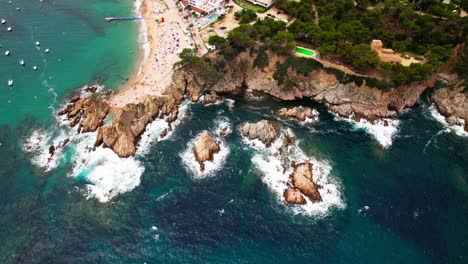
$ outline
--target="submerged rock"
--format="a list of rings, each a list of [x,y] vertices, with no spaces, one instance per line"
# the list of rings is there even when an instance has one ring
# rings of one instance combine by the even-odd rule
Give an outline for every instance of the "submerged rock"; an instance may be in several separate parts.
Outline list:
[[[318,116],[316,112],[312,109],[307,107],[299,106],[298,107],[288,108],[283,108],[278,111],[278,114],[280,118],[285,119],[294,119],[298,121],[303,122],[307,119],[309,119],[316,120]]]
[[[214,139],[213,135],[208,131],[205,130],[197,136],[195,143],[194,152],[195,158],[200,165],[200,170],[203,172],[205,169],[205,161],[213,161],[214,155],[220,151],[220,143]]]
[[[246,122],[242,127],[242,135],[247,138],[251,140],[257,139],[259,140],[268,147],[280,136],[280,131],[279,127],[276,123],[266,120],[262,120],[256,123]]]

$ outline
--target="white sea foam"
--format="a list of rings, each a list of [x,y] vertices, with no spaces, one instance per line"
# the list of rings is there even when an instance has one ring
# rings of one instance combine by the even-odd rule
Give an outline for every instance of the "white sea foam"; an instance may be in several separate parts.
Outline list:
[[[220,147],[220,151],[213,156],[213,161],[206,161],[204,164],[205,169],[202,172],[200,165],[196,159],[194,153],[195,142],[197,138],[197,136],[189,142],[186,150],[180,154],[183,162],[184,166],[195,179],[202,179],[207,177],[212,176],[223,166],[230,151],[230,150],[226,143],[221,139],[215,136],[215,140],[219,141]]]
[[[142,135],[138,146],[137,155],[143,155],[147,154],[150,150],[153,143],[168,139],[169,139],[174,132],[176,128],[182,121],[186,116],[188,110],[191,104],[189,100],[185,100],[179,107],[178,119],[171,123],[171,129],[169,129],[169,124],[167,121],[167,116],[163,119],[157,119],[152,122],[148,124],[145,130]],[[161,138],[161,134],[165,129],[167,132],[165,136]]]
[[[39,129],[34,131],[25,141],[23,145],[23,150],[32,154],[31,162],[35,165],[41,168],[46,172],[47,172],[55,168],[59,165],[60,161],[63,157],[62,152],[63,147],[60,146],[64,144],[64,142],[67,136],[64,132],[60,130],[57,135],[53,135],[49,132],[42,129]],[[55,147],[54,153],[52,156],[49,152],[49,149],[52,145]]]
[[[150,51],[150,43],[148,37],[148,30],[146,22],[143,18],[141,21],[140,19],[139,32],[137,43],[138,41],[139,46],[143,49],[143,52],[140,65],[138,71],[138,75],[140,75],[143,67],[146,63],[149,57]],[[142,0],[136,0],[134,4],[135,9],[134,10],[135,14],[140,17],[142,16],[141,11]]]
[[[215,127],[216,135],[221,136],[226,136],[232,133],[232,125],[229,119],[230,118],[228,118],[224,116],[219,116],[215,121],[216,129]]]
[[[398,131],[399,121],[395,119],[379,119],[372,122],[362,118],[359,122],[353,121],[352,117],[346,118],[339,117],[335,115],[335,120],[343,120],[353,124],[356,129],[361,129],[372,135],[378,142],[383,148],[387,148],[391,146],[393,142],[394,137]]]
[[[464,130],[465,120],[461,119],[459,119],[460,125],[449,125],[446,120],[444,116],[439,113],[435,106],[431,105],[429,108],[430,114],[431,112],[432,117],[442,124],[445,127],[459,136],[466,137],[468,137],[468,133]]]
[[[231,99],[225,99],[225,102],[229,109],[230,110],[232,111],[235,105],[235,100]]]
[[[107,202],[117,195],[123,193],[131,191],[140,184],[140,178],[144,171],[144,168],[140,161],[133,157],[129,158],[119,158],[111,149],[99,147],[93,150],[96,132],[77,135],[75,139],[74,150],[72,161],[72,169],[68,176],[86,179],[90,183],[86,185],[87,190],[86,194],[87,198],[95,198],[102,202]]]
[[[284,191],[290,186],[289,181],[289,177],[292,173],[293,169],[290,165],[292,161],[297,163],[306,162],[311,162],[313,172],[314,182],[321,186],[319,192],[322,197],[322,201],[317,203],[312,203],[307,197],[303,197],[308,201],[305,205],[292,205],[288,206],[294,214],[301,214],[317,216],[323,216],[327,214],[331,208],[345,208],[345,204],[341,195],[340,186],[337,181],[330,176],[331,167],[328,161],[321,161],[311,157],[306,156],[304,152],[299,148],[297,143],[287,148],[287,152],[277,156],[279,150],[284,144],[284,133],[294,136],[291,130],[287,129],[282,131],[281,135],[268,149],[261,141],[243,138],[246,143],[257,152],[251,159],[256,168],[259,169],[262,175],[262,181],[274,192],[279,204],[285,204],[283,196]]]

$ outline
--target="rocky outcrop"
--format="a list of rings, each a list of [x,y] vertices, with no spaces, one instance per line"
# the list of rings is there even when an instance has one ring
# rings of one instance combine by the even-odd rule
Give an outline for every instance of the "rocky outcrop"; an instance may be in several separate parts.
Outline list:
[[[293,204],[306,204],[306,201],[303,195],[299,190],[293,188],[289,188],[285,190],[283,196],[285,200],[286,203]]]
[[[294,170],[291,176],[291,180],[293,187],[300,191],[304,195],[309,198],[311,202],[320,202],[322,199],[320,194],[318,191],[318,186],[313,182],[312,173],[312,163],[301,163],[293,165]]]
[[[200,170],[203,172],[205,169],[205,161],[213,161],[214,155],[220,151],[220,144],[213,136],[210,132],[205,130],[200,134],[197,137],[195,141],[194,154],[196,159],[200,166]]]
[[[298,121],[303,122],[307,119],[311,119],[313,120],[317,119],[317,114],[313,109],[306,107],[298,106],[300,107],[287,108],[283,108],[278,111],[278,114],[280,118],[285,119],[294,119]]]
[[[150,96],[146,97],[140,102],[127,105],[118,112],[115,118],[110,126],[102,127],[99,128],[95,145],[98,146],[102,144],[105,147],[111,148],[119,157],[127,157],[135,155],[138,142],[147,125],[156,118],[165,118],[169,123],[169,128],[171,123],[177,119],[178,111],[179,106],[183,97],[179,94],[172,93],[166,96]]]
[[[204,96],[203,103],[205,105],[217,104],[222,103],[223,99],[222,97],[215,93],[209,93]]]
[[[257,139],[259,140],[268,147],[280,136],[280,130],[277,124],[273,122],[266,120],[262,120],[256,123],[252,123],[248,122],[243,125],[241,129],[243,136],[251,140]]]
[[[431,96],[431,100],[435,105],[440,114],[444,116],[446,120],[449,125],[464,125],[464,130],[468,133],[468,94],[467,90],[464,85],[460,83],[460,84],[451,85],[447,85],[446,87],[436,90]]]
[[[58,113],[58,115],[66,115],[69,120],[71,120],[70,126],[73,127],[79,125],[78,131],[83,133],[96,131],[97,128],[102,125],[103,121],[107,115],[109,111],[109,107],[108,103],[101,99],[92,97],[93,98],[84,98],[74,97],[70,102],[65,108]]]

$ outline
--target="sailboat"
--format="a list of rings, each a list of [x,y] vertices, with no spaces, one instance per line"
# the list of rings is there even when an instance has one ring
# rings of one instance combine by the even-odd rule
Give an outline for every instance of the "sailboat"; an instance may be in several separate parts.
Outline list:
[[[8,86],[12,86],[13,84],[13,80],[8,80]]]
[[[5,24],[6,23],[6,19],[2,18],[1,20],[1,24]]]
[[[23,66],[25,65],[25,62],[22,58],[19,62],[20,65]]]
[[[9,56],[10,55],[10,51],[8,50],[7,51],[6,50],[4,54],[6,55],[4,56]]]

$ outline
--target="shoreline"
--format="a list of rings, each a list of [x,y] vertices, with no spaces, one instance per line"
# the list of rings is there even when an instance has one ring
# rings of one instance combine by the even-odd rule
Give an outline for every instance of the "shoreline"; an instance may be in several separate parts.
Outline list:
[[[135,2],[136,8],[136,12],[140,14],[143,20],[139,27],[138,41],[139,51],[137,66],[128,82],[119,88],[116,92],[109,100],[111,111],[119,110],[128,104],[142,100],[146,95],[163,96],[164,92],[171,84],[174,64],[180,60],[178,54],[182,49],[192,47],[197,41],[199,37],[197,33],[191,35],[188,31],[188,27],[179,12],[176,3],[163,0],[154,1],[144,0],[139,0]],[[162,24],[155,21],[162,16],[165,20]],[[204,49],[200,52],[204,53]]]

